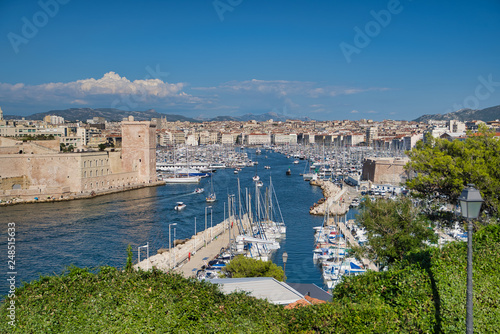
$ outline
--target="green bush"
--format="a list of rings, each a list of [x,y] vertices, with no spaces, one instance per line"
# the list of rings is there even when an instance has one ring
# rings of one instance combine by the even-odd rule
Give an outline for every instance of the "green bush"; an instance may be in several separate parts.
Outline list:
[[[284,273],[283,269],[275,264],[271,261],[265,261],[249,258],[245,256],[239,255],[232,260],[224,267],[223,271],[233,278],[254,277],[274,277],[276,280],[283,281],[284,277]]]

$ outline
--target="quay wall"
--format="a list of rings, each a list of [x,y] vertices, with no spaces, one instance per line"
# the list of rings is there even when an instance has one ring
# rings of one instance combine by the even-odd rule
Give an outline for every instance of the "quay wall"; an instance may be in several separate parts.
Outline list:
[[[92,191],[88,191],[77,194],[72,194],[64,191],[64,189],[58,188],[49,189],[51,196],[42,196],[35,190],[31,190],[27,191],[23,194],[17,194],[9,193],[10,195],[6,196],[7,199],[2,200],[2,196],[0,196],[0,206],[8,205],[40,203],[65,201],[83,199],[91,198],[115,193],[150,187],[165,185],[165,181],[158,181],[150,183],[138,183],[124,184],[120,186],[104,189]],[[39,200],[34,200],[36,196]],[[10,191],[14,193],[14,190]]]

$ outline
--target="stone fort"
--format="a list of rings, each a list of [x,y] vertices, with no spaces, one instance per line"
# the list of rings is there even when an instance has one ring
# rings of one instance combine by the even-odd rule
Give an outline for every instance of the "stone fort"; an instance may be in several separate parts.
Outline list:
[[[156,159],[155,152],[156,146],[155,125],[147,121],[135,121],[131,120],[122,122],[122,151],[109,151],[64,153],[60,152],[59,140],[32,141],[24,142],[0,136],[0,200],[7,201],[15,198],[21,200],[47,199],[49,197],[54,199],[93,195],[101,193],[111,192],[132,187],[143,186],[156,182]]]
[[[407,177],[407,173],[404,168],[410,159],[406,158],[366,158],[363,164],[361,180],[368,180],[376,184],[385,184],[398,185],[406,181]]]

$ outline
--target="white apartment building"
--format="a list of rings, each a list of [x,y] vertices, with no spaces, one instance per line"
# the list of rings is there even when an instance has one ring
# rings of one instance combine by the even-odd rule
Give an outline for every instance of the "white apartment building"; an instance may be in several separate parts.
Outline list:
[[[236,139],[238,135],[239,134],[233,133],[222,133],[221,136],[221,143],[224,145],[233,145],[236,143]]]
[[[277,145],[296,144],[297,142],[297,134],[291,134],[277,133],[272,135],[272,139],[273,144]]]
[[[252,133],[247,135],[246,136],[246,143],[249,145],[270,145],[271,143],[271,136],[268,134],[262,134]]]

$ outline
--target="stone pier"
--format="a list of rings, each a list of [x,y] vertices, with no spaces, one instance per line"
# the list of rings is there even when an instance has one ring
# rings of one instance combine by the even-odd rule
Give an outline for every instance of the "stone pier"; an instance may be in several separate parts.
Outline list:
[[[149,257],[134,266],[135,269],[150,270],[154,267],[159,270],[166,272],[171,271],[175,271],[181,273],[186,277],[194,276],[199,269],[217,256],[223,248],[227,249],[232,241],[239,235],[244,233],[243,229],[247,234],[250,226],[247,216],[240,220],[233,216],[214,226],[203,231],[199,232],[186,242],[163,252]]]
[[[323,192],[324,198],[325,198],[324,202],[316,204],[310,209],[310,214],[317,215],[325,215],[327,211],[327,207],[329,209],[330,216],[338,216],[343,215],[348,212],[350,203],[350,198],[348,195],[346,185],[342,188],[339,187],[332,182],[328,180],[323,180],[319,179],[310,181],[311,185],[320,186]]]

